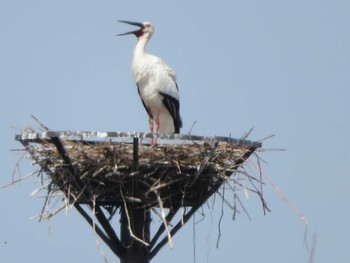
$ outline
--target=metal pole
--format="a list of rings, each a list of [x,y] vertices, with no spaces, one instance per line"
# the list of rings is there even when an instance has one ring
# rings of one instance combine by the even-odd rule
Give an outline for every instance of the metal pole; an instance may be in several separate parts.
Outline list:
[[[125,248],[126,253],[124,255],[120,260],[121,263],[150,263],[150,251],[149,247],[136,240],[132,235],[133,235],[149,244],[150,242],[150,212],[143,207],[139,206],[132,202],[127,202],[122,205],[120,219],[121,229],[120,233],[121,237],[121,242]],[[133,146],[133,163],[133,168],[135,172],[138,168],[138,153],[139,139],[134,137]],[[137,180],[133,178],[132,181],[134,194],[138,192],[138,184]]]

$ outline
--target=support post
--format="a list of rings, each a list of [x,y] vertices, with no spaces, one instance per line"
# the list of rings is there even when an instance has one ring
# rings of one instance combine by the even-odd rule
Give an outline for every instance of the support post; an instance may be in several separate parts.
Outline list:
[[[138,206],[134,202],[130,202],[126,201],[121,207],[120,224],[120,228],[121,242],[125,249],[125,254],[120,260],[121,263],[150,263],[150,247],[139,241],[137,239],[143,240],[146,243],[150,244],[150,212],[143,207]],[[133,168],[135,172],[138,168],[138,138],[134,138],[133,157]],[[138,191],[138,184],[137,180],[132,179],[133,189],[135,193]]]
[[[138,241],[132,236],[130,232],[139,239],[141,239],[149,244],[150,228],[150,212],[145,210],[144,208],[136,207],[131,204],[127,207],[129,215],[127,216],[124,207],[121,208],[121,242],[125,248],[125,252],[124,256],[120,260],[121,263],[150,263],[150,254],[149,247],[142,243]],[[128,216],[130,220],[130,230],[129,225]]]

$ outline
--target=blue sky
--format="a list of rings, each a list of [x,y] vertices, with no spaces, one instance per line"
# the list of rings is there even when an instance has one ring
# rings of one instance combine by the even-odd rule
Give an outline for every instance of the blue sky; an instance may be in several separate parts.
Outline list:
[[[0,186],[11,181],[13,170],[21,155],[11,150],[22,147],[13,138],[20,131],[12,127],[38,127],[29,115],[34,115],[53,130],[147,131],[148,125],[146,114],[139,100],[130,72],[131,56],[136,40],[133,36],[116,38],[117,33],[128,31],[131,27],[115,22],[119,19],[135,21],[151,21],[155,27],[155,34],[148,46],[148,51],[163,58],[177,73],[181,99],[181,111],[184,122],[183,133],[187,133],[196,121],[192,133],[200,135],[231,135],[238,138],[251,127],[255,127],[250,139],[257,140],[272,134],[277,135],[263,143],[266,149],[286,149],[286,151],[267,151],[260,154],[267,163],[263,165],[264,174],[281,189],[290,202],[304,214],[308,221],[308,238],[310,246],[314,232],[317,236],[314,263],[344,262],[350,258],[349,198],[350,171],[350,105],[350,40],[349,23],[350,2],[338,0],[276,1],[191,1],[185,4],[178,1],[30,1],[18,0],[0,2],[0,85],[4,94],[0,97],[1,117],[1,150]],[[189,223],[174,238],[174,249],[164,248],[153,262],[193,262],[194,252],[197,262],[308,262],[309,258],[304,241],[305,227],[293,210],[283,201],[272,187],[267,186],[265,190],[266,199],[272,212],[264,216],[258,201],[253,195],[244,201],[249,209],[251,221],[243,213],[233,222],[230,210],[226,208],[219,249],[215,247],[218,234],[217,225],[220,214],[220,204],[216,203],[213,210],[207,208],[205,220],[195,226],[196,247],[193,247],[193,224]],[[40,212],[44,200],[29,195],[37,186],[35,177],[10,188],[0,190],[0,207],[2,216],[0,220],[0,262],[103,262],[91,230],[75,211],[60,214],[48,222],[38,222],[28,219]],[[20,164],[22,176],[35,170],[27,160]],[[116,261],[112,254],[103,248],[111,263]]]

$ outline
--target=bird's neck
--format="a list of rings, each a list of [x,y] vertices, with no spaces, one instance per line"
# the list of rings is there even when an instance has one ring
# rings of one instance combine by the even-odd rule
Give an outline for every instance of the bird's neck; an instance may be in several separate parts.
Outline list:
[[[144,37],[140,37],[138,40],[138,41],[134,50],[134,57],[141,56],[139,55],[144,55],[145,53],[145,48],[148,42],[148,39]]]

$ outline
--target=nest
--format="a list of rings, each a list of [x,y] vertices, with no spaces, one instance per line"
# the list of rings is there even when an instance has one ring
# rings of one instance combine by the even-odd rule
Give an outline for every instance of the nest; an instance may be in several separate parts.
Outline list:
[[[172,237],[213,194],[218,193],[226,201],[224,195],[225,187],[222,194],[218,191],[224,183],[231,189],[234,195],[234,204],[226,203],[233,209],[235,218],[237,208],[236,201],[246,211],[236,193],[241,188],[259,195],[264,211],[268,209],[263,198],[261,172],[251,176],[243,167],[248,158],[260,147],[261,143],[227,137],[205,137],[189,135],[158,135],[156,144],[150,144],[154,139],[152,134],[107,132],[60,132],[50,131],[42,125],[45,131],[40,133],[28,130],[15,137],[21,142],[35,164],[40,166],[41,179],[43,187],[37,190],[47,190],[44,206],[40,218],[50,218],[63,209],[74,206],[93,228],[95,233],[101,238],[120,259],[125,259],[137,251],[151,260],[167,242],[172,247]],[[161,218],[161,223],[152,238],[150,232],[151,214]],[[110,221],[118,209],[120,213],[120,235],[114,230]],[[58,197],[65,202],[57,209],[50,208],[51,200]],[[83,205],[92,211],[92,217],[83,209]],[[178,221],[174,216],[181,210],[181,217]]]
[[[17,138],[25,145],[32,158],[49,177],[50,182],[46,187],[50,195],[54,196],[58,192],[64,193],[70,203],[75,202],[82,204],[89,203],[93,200],[96,204],[106,207],[113,206],[117,208],[121,206],[125,200],[147,208],[159,207],[160,199],[164,208],[171,208],[181,206],[193,206],[201,204],[229,178],[257,148],[260,145],[249,141],[229,139],[225,137],[207,138],[195,136],[182,137],[177,135],[163,139],[158,139],[158,143],[154,145],[148,143],[147,135],[139,134],[129,134],[125,137],[118,134],[113,137],[111,134],[105,135],[103,140],[96,134],[99,140],[91,140],[92,134],[72,134],[54,133],[21,136]],[[130,139],[139,138],[136,142]]]

